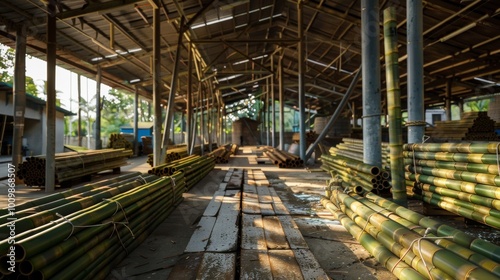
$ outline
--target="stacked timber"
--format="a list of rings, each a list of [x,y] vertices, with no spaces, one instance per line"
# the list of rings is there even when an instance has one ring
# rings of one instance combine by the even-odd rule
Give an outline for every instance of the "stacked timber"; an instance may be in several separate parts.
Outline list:
[[[171,162],[185,157],[188,156],[187,146],[185,145],[180,145],[176,146],[172,146],[168,148],[166,153],[165,162],[163,163],[169,163]],[[193,155],[201,155],[201,147],[202,146],[198,145],[193,148]],[[147,163],[151,166],[153,166],[153,155],[151,152],[148,156]],[[210,150],[210,146],[206,145],[205,147],[205,151],[206,151]],[[212,144],[212,149],[216,148],[217,144],[213,143],[215,144]]]
[[[231,146],[230,151],[232,155],[237,155],[239,151],[239,145],[235,144],[231,144]]]
[[[132,137],[131,141],[127,139],[125,135],[123,134],[118,134],[114,133],[110,135],[109,142],[107,148],[120,149],[120,148],[129,149],[133,149],[133,145],[132,143],[133,139],[133,135],[130,136]]]
[[[127,165],[127,160],[132,154],[132,150],[120,149],[85,150],[74,152],[59,153],[55,155],[55,181],[58,186],[66,182],[71,182],[71,180],[88,176],[106,170],[111,170],[118,171],[121,166]],[[27,157],[25,161],[19,165],[17,172],[17,178],[24,181],[27,186],[45,186],[45,171],[46,161],[45,156],[37,156],[33,157]]]
[[[105,279],[111,270],[129,253],[142,243],[146,238],[173,210],[182,199],[182,193],[185,188],[185,178],[181,171],[169,177],[158,178],[157,176],[136,174],[121,181],[111,180],[70,190],[30,201],[28,205],[16,205],[16,228],[15,245],[10,244],[8,226],[9,222],[9,214],[0,217],[2,222],[0,247],[1,261],[0,272],[5,279]],[[8,265],[9,255],[15,251],[15,261]]]
[[[495,132],[495,121],[488,116],[487,112],[468,112],[463,114],[461,120],[445,121],[437,121],[434,127],[426,128],[426,135],[430,136],[433,141],[436,142],[470,141],[498,141],[499,139]]]
[[[488,143],[429,143],[404,145],[405,176],[407,188],[412,190],[408,194],[418,199],[469,219],[500,229],[500,183],[499,152],[500,142],[490,142]]]
[[[317,140],[318,134],[314,131],[311,130],[311,131],[306,132],[306,146],[309,146]],[[294,133],[292,136],[292,141],[296,142],[294,143],[299,143],[300,141],[300,134],[298,133]]]
[[[157,176],[171,176],[177,172],[181,171],[186,179],[186,188],[189,190],[198,182],[202,179],[214,168],[215,164],[214,158],[208,157],[206,156],[192,155],[187,157],[167,163],[160,165],[154,167],[148,170],[148,174],[153,174]]]
[[[299,167],[303,165],[304,163],[303,159],[296,155],[285,151],[270,147],[265,147],[264,150],[263,154],[269,158],[273,164],[279,167],[280,168],[290,168]]]
[[[357,239],[378,262],[382,264],[399,279],[499,279],[500,246],[471,236],[447,225],[431,219],[372,193],[368,192],[361,196],[352,191],[348,191],[339,187],[333,190],[331,197],[322,197],[321,202],[342,224],[353,237]]]
[[[214,158],[216,164],[224,164],[229,162],[229,159],[231,155],[231,151],[229,150],[228,150],[227,146],[222,146],[218,148],[207,154],[207,156]]]
[[[334,147],[330,148],[329,154],[322,154],[321,159],[322,162],[321,169],[331,174],[332,178],[340,179],[341,185],[354,187],[359,192],[373,192],[382,195],[386,195],[390,194],[391,185],[390,182],[390,173],[385,170],[381,170],[379,167],[363,163],[363,147],[362,140],[346,138],[344,138],[342,143],[340,143]],[[388,144],[383,142],[383,164],[388,165],[388,155],[387,150]]]

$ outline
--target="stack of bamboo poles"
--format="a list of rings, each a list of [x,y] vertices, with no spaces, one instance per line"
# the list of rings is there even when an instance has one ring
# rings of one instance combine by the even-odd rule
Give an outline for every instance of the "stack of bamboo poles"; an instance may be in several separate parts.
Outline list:
[[[1,264],[0,272],[8,279],[105,279],[107,274],[129,253],[141,243],[171,212],[182,199],[182,193],[185,188],[185,179],[181,171],[169,177],[159,178],[153,175],[138,176],[129,178],[125,181],[116,182],[112,181],[97,185],[78,188],[81,193],[71,190],[66,194],[60,193],[32,201],[25,207],[19,204],[17,209],[26,209],[15,213],[23,216],[16,221],[16,245],[11,245],[8,238],[0,241]],[[9,271],[10,251],[15,251],[15,272]],[[8,222],[2,225],[2,237],[6,238]],[[31,209],[38,209],[35,215]]]
[[[237,155],[239,151],[239,145],[235,144],[232,144],[230,150],[231,154],[233,155]]]
[[[397,277],[403,279],[499,279],[500,275],[500,247],[496,245],[480,239],[476,239],[463,232],[419,214],[370,192],[366,192],[363,197],[348,189],[337,188],[332,191],[330,198],[322,197],[321,202],[342,224],[374,257]]]
[[[211,157],[195,155],[192,155],[187,157],[168,163],[156,166],[152,168],[148,171],[149,174],[153,174],[157,176],[170,176],[176,172],[181,171],[186,179],[186,188],[189,190],[198,182],[202,179],[214,168],[215,164],[215,160]]]
[[[311,131],[306,132],[306,146],[309,146],[317,140],[318,134],[314,131],[311,130]],[[300,141],[300,134],[298,133],[294,133],[292,136],[292,141],[299,143]]]
[[[499,139],[495,132],[495,121],[490,118],[487,114],[487,112],[467,112],[462,114],[461,120],[445,121],[437,121],[434,127],[426,128],[426,135],[430,136],[434,142],[455,141],[467,140],[472,141],[498,141]]]
[[[229,162],[229,159],[231,155],[231,151],[230,150],[229,151],[227,146],[222,146],[207,154],[207,156],[214,158],[216,164],[224,164]]]
[[[187,146],[180,146],[182,147],[178,147],[168,148],[167,150],[165,159],[165,163],[168,163],[182,158],[187,156],[188,155]],[[147,163],[153,166],[153,154],[148,154],[148,156]]]
[[[322,154],[321,158],[322,162],[321,169],[331,174],[333,178],[341,178],[343,186],[349,186],[358,187],[357,190],[362,191],[370,191],[382,195],[389,195],[391,187],[390,180],[390,173],[385,170],[381,170],[379,167],[363,163],[363,147],[362,140],[346,138],[342,142],[335,147],[330,148],[329,154]],[[387,143],[383,143],[384,162],[388,165]]]
[[[56,170],[55,179],[56,184],[60,185],[65,182],[71,182],[71,180],[94,174],[106,170],[115,170],[122,166],[127,165],[127,160],[132,154],[132,150],[120,149],[105,149],[103,150],[86,150],[78,152],[73,152],[59,153],[55,155],[55,168]],[[45,171],[46,161],[45,156],[38,156],[34,157],[28,157],[24,162],[19,165],[17,172],[17,178],[22,179],[27,186],[45,186]]]
[[[500,230],[500,161],[499,152],[500,142],[490,142],[488,143],[438,143],[408,144],[404,146],[405,176],[408,193],[418,199],[469,219],[480,222]]]
[[[280,168],[292,168],[301,166],[305,163],[304,162],[300,157],[294,154],[274,148],[270,147],[265,147],[264,150],[263,154],[269,158],[272,162],[273,164],[278,166]]]
[[[133,149],[133,147],[132,142],[131,142],[125,138],[126,137],[122,134],[118,134],[114,133],[110,135],[109,142],[107,147],[110,148],[117,149],[121,148],[128,149]]]

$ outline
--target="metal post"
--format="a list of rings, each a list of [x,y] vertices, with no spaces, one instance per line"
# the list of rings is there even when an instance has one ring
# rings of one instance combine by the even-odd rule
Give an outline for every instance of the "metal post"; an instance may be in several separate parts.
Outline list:
[[[173,119],[174,104],[177,87],[180,57],[181,57],[182,43],[183,34],[184,30],[184,17],[182,17],[180,23],[180,27],[178,39],[176,55],[174,63],[169,95],[166,115],[164,127],[164,131],[160,157],[161,159],[161,163],[165,161],[168,144],[168,132],[169,134],[171,120]]]
[[[391,177],[392,189],[391,191],[394,202],[402,206],[407,207],[407,201],[403,153],[402,126],[402,121],[399,78],[398,59],[397,25],[396,14],[396,10],[394,5],[384,10],[384,43],[386,68],[387,101],[389,124],[389,139],[390,157]]]
[[[299,148],[299,152],[300,158],[304,159],[305,163],[306,153],[306,145],[307,147],[306,138],[305,115],[305,83],[304,79],[305,65],[305,46],[303,24],[303,1],[299,0],[297,5],[298,13],[298,37],[299,41],[298,46],[298,88],[299,122],[299,133],[300,137]]]
[[[274,81],[275,76],[274,74],[271,78],[271,107],[272,105],[271,112],[272,116],[271,121],[272,121],[271,134],[271,145],[273,148],[276,147],[275,133],[276,129],[276,119],[275,100]],[[272,62],[273,60],[273,55],[271,58]]]
[[[425,130],[425,123],[423,75],[423,37],[422,33],[423,27],[423,15],[422,0],[407,0],[407,31],[408,75],[408,120],[407,124],[408,128],[408,143],[421,143]]]
[[[201,153],[203,156],[205,149],[204,145],[205,139],[205,130],[204,128],[205,124],[204,120],[203,99],[205,95],[202,89],[202,87],[200,87],[199,94],[199,99],[198,97],[199,102],[198,102],[200,114],[200,122],[199,120],[200,126],[200,135]],[[202,85],[202,83],[199,84]]]
[[[269,111],[270,101],[269,96],[270,98],[269,85],[269,81],[270,80],[266,79],[266,84],[265,107],[265,112],[264,110],[265,116],[265,121],[266,141],[266,145],[269,146],[270,144],[270,126],[269,128],[270,120],[270,116]]]
[[[81,93],[81,76],[82,75],[78,74],[78,79],[77,83],[78,89],[77,91],[78,95],[78,146],[82,147],[82,129],[81,116],[82,110],[81,105],[82,107],[81,100],[82,100]]]
[[[364,157],[364,163],[376,166],[381,167],[381,105],[380,82],[380,62],[379,58],[380,54],[379,5],[378,1],[366,0],[362,0],[361,5],[362,35],[361,33],[362,49],[362,83],[363,111],[363,139],[364,145],[363,149]]]
[[[338,117],[347,103],[355,87],[358,82],[361,75],[361,68],[356,73],[352,80],[350,85],[340,102],[335,111],[332,115],[325,127],[320,134],[313,144],[308,148],[306,155],[304,159],[305,163],[310,158],[316,147],[324,138],[328,133]]]
[[[24,133],[26,98],[26,91],[25,87],[26,75],[26,25],[21,25],[16,33],[16,50],[15,54],[14,77],[14,120],[12,160],[12,163],[16,169],[23,160],[22,147],[22,141]]]
[[[134,144],[134,154],[137,156],[139,156],[139,144],[138,129],[139,109],[139,93],[137,85],[135,88],[134,97]]]
[[[451,104],[452,84],[452,80],[450,79],[447,80],[446,89],[445,105],[446,115],[446,120],[448,121],[452,120],[451,109]]]
[[[192,80],[193,64],[192,45],[193,44],[189,43],[188,56],[188,67],[187,94],[186,99],[187,99],[186,103],[187,123],[186,131],[187,137],[187,150],[189,155],[191,155],[192,145],[192,109]]]
[[[102,149],[101,134],[101,80],[102,76],[101,71],[101,67],[97,65],[96,84],[96,116],[94,133],[95,139],[95,150]]]
[[[283,66],[282,61],[283,55],[283,51],[281,51],[281,52],[278,64],[279,70],[278,68],[279,74],[279,107],[279,115],[280,129],[280,133],[279,135],[280,139],[279,143],[280,147],[279,147],[282,151],[284,148],[285,143],[284,133],[285,129],[284,116],[284,91]]]
[[[47,35],[47,51],[46,55],[47,69],[47,88],[46,113],[46,158],[45,181],[45,192],[53,192],[55,188],[55,144],[56,122],[56,91],[55,87],[56,73],[56,31],[55,0],[49,0],[47,7],[48,12],[46,29]]]
[[[153,131],[154,135],[153,146],[153,155],[154,167],[162,163],[161,154],[161,123],[162,119],[161,102],[161,64],[160,25],[160,10],[156,8],[153,8],[153,65],[152,69],[153,77],[153,112],[154,116],[153,121]]]

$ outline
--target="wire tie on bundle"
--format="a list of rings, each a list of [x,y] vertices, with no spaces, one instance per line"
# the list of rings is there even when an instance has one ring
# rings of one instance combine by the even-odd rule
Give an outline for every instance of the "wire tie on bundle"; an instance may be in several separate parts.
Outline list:
[[[142,175],[141,173],[137,178],[136,180],[140,182],[144,182],[142,183],[147,184],[147,181],[146,180]]]

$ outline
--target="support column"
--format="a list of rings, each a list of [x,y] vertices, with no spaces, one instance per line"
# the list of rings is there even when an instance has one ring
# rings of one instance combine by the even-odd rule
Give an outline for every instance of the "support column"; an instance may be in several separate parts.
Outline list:
[[[81,105],[82,107],[81,100],[82,100],[81,93],[81,76],[79,73],[77,77],[78,79],[77,83],[78,89],[77,91],[78,95],[78,146],[82,147],[82,129],[81,116],[82,110]]]
[[[422,0],[407,0],[407,38],[408,70],[408,91],[408,120],[407,124],[408,128],[408,143],[421,143],[424,135],[425,129],[424,91],[423,82],[423,37],[422,33],[423,27],[423,15]]]
[[[101,67],[97,65],[96,84],[96,116],[94,133],[95,143],[95,149],[97,150],[102,149],[101,134],[101,80],[102,76]]]
[[[189,155],[191,155],[192,145],[192,84],[193,64],[192,43],[189,43],[188,56],[188,80],[186,102],[187,124],[186,128],[187,140],[187,150]]]
[[[25,81],[26,81],[26,25],[21,25],[16,33],[16,47],[15,54],[14,77],[14,123],[13,138],[12,163],[16,169],[23,160],[22,147],[22,141],[24,133],[25,119],[26,97]],[[17,176],[15,180],[18,180]]]
[[[173,69],[170,92],[168,100],[168,104],[164,126],[164,132],[162,144],[160,157],[162,162],[166,161],[165,160],[166,154],[168,146],[168,133],[170,129],[170,123],[173,118],[174,104],[177,87],[179,62],[180,62],[180,56],[182,48],[182,41],[184,29],[184,17],[182,17],[179,25],[180,27],[178,38],[177,49]],[[160,75],[158,78],[160,79]]]
[[[154,156],[153,158],[154,166],[158,165],[162,162],[160,154],[161,154],[161,123],[162,119],[161,102],[161,71],[160,28],[160,10],[157,8],[153,8],[153,65],[152,69],[153,77],[153,112],[154,116],[153,121],[153,131],[154,135],[153,144],[153,152]]]
[[[297,5],[298,17],[298,37],[299,41],[298,46],[298,88],[299,122],[299,134],[300,138],[299,147],[299,152],[300,158],[305,160],[306,156],[306,145],[307,147],[306,138],[305,111],[305,83],[304,79],[305,65],[305,48],[303,24],[303,2],[299,0]]]
[[[134,97],[134,154],[137,156],[139,156],[139,144],[138,129],[139,109],[139,93],[137,85],[135,88]]]
[[[265,99],[266,97],[265,108],[265,121],[266,141],[266,145],[269,146],[270,144],[270,109],[269,111],[270,103],[270,96],[269,85],[269,81],[270,80],[266,79],[266,92]]]
[[[451,107],[451,103],[452,85],[452,80],[450,79],[447,80],[446,89],[445,105],[446,115],[446,120],[448,121],[452,120]]]
[[[45,182],[45,192],[53,192],[55,188],[55,144],[56,122],[56,91],[55,87],[56,77],[56,33],[55,0],[49,0],[47,7],[48,12],[46,29],[47,35],[47,51],[46,55],[47,69],[47,86],[46,115],[46,159]]]
[[[281,51],[281,52],[278,64],[279,78],[279,110],[280,133],[279,135],[280,139],[279,143],[280,143],[279,149],[283,150],[284,149],[285,141],[284,135],[285,131],[284,114],[284,93],[283,64],[282,66],[283,51]]]
[[[274,81],[275,75],[273,75],[271,79],[271,107],[272,105],[271,112],[272,116],[271,120],[272,120],[271,140],[271,144],[273,148],[276,147],[275,133],[276,129],[276,119],[275,100]]]
[[[362,31],[361,35],[362,49],[362,77],[363,117],[363,143],[364,163],[380,167],[381,165],[381,104],[380,81],[380,54],[379,5],[378,1],[366,0],[362,0],[361,5],[361,9]]]

